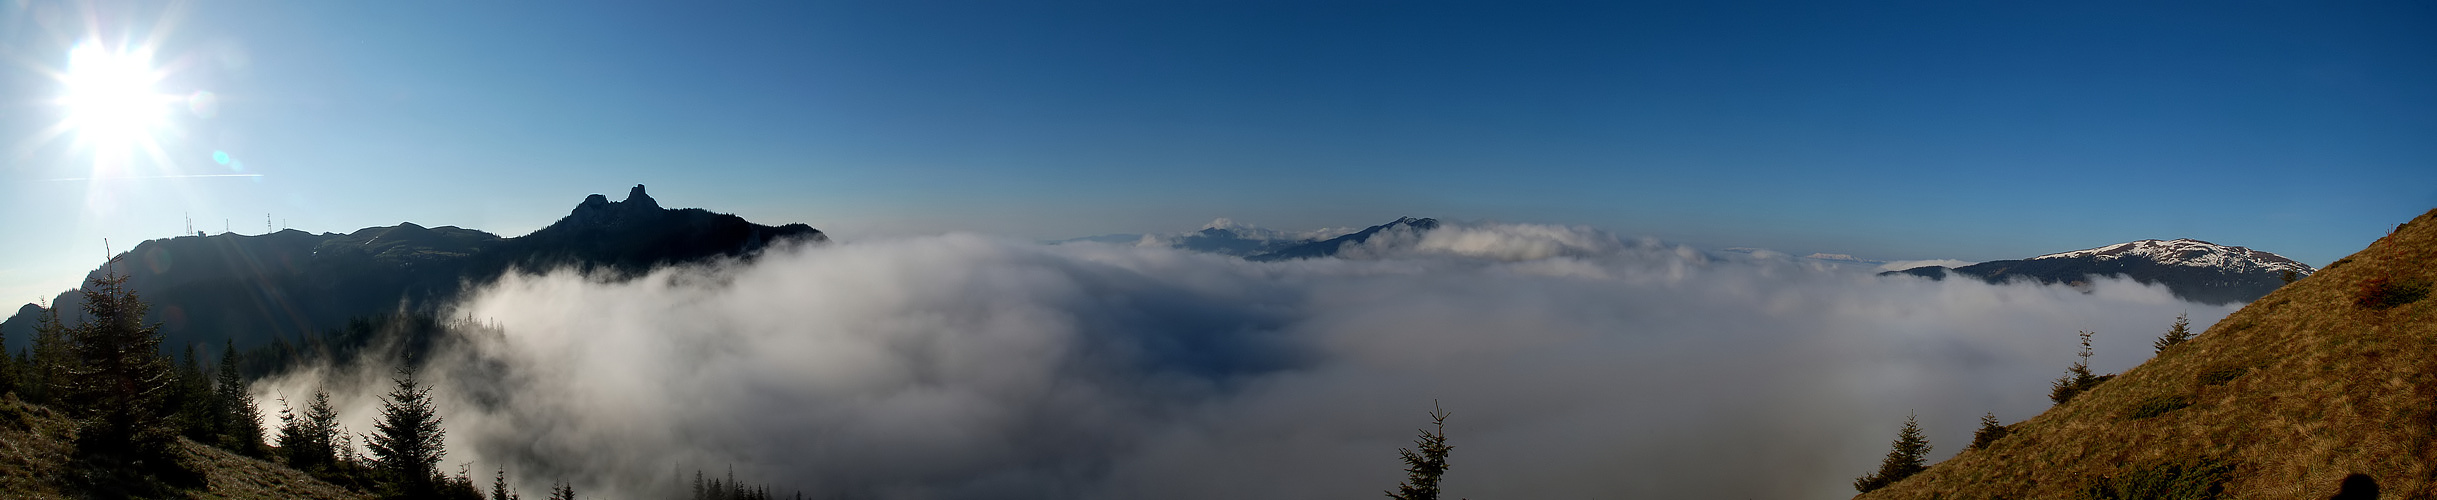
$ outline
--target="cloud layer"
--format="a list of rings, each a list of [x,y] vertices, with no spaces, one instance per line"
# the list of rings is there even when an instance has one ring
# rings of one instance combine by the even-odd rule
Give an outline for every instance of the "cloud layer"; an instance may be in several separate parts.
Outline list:
[[[1477,498],[1593,497],[1846,498],[1851,479],[1874,466],[1906,414],[1918,413],[1941,458],[1960,448],[1983,411],[2014,422],[2044,410],[2046,384],[2074,359],[2076,329],[2099,331],[2096,368],[2114,372],[2138,363],[2179,312],[2206,326],[2233,309],[2178,302],[2162,288],[2102,279],[2087,294],[2063,287],[1875,276],[1875,270],[1756,254],[1721,256],[1577,227],[1473,224],[1374,239],[1342,258],[1266,263],[1164,249],[1089,243],[1047,245],[963,234],[775,250],[756,261],[660,270],[642,279],[611,283],[567,273],[509,278],[478,291],[453,314],[484,323],[432,361],[454,464],[506,468],[532,491],[560,479],[586,490],[646,496],[678,487],[695,470],[723,471],[823,498],[1346,498],[1376,495],[1402,478],[1394,450],[1409,444],[1434,400],[1452,412],[1449,495]],[[378,377],[340,382],[343,406],[367,407]],[[262,391],[300,392],[303,378],[268,382]],[[356,429],[368,428],[369,409],[348,411]]]

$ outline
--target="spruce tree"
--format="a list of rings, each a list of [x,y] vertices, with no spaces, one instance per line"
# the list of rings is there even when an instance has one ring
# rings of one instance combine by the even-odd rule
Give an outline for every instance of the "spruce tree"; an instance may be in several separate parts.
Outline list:
[[[9,355],[6,349],[6,337],[5,330],[0,330],[0,394],[12,392],[16,389],[18,378],[17,359]]]
[[[1398,490],[1385,492],[1388,497],[1400,500],[1437,500],[1441,493],[1440,483],[1443,475],[1449,467],[1447,457],[1452,449],[1444,433],[1444,422],[1450,414],[1438,408],[1434,401],[1434,409],[1429,415],[1433,418],[1434,429],[1421,429],[1415,442],[1420,451],[1402,448],[1398,450],[1401,458],[1407,465],[1407,479],[1398,486]]]
[[[181,434],[201,442],[215,442],[221,427],[211,386],[212,381],[202,368],[194,343],[189,343],[185,346],[177,371],[177,380],[170,406],[174,410]]]
[[[36,332],[28,358],[23,394],[28,402],[44,405],[57,405],[65,402],[65,395],[70,385],[69,377],[81,364],[75,353],[67,328],[60,320],[57,308],[45,308],[36,319]]]
[[[2053,382],[2050,398],[2056,404],[2060,405],[2112,378],[2113,375],[2095,375],[2088,367],[2088,360],[2093,355],[2091,339],[2095,332],[2081,331],[2079,335],[2081,349],[2078,354],[2080,359],[2069,367],[2066,375]]]
[[[2162,353],[2168,348],[2190,340],[2195,335],[2189,329],[2188,314],[2179,314],[2175,322],[2166,333],[2152,343],[2157,353]]]
[[[1967,449],[1984,449],[1989,445],[2006,436],[2011,431],[1999,422],[1993,413],[1986,413],[1980,421],[1981,427],[1975,431],[1973,441]]]
[[[1922,435],[1915,416],[1908,416],[1907,421],[1892,444],[1892,449],[1882,463],[1878,471],[1856,479],[1854,487],[1862,493],[1874,491],[1926,470],[1926,456],[1932,448]]]
[[[316,389],[312,395],[303,419],[302,443],[307,447],[303,452],[307,454],[311,465],[320,466],[327,466],[335,464],[340,455],[336,439],[341,433],[338,427],[338,416],[330,402],[327,391]]]
[[[281,425],[275,430],[272,444],[277,448],[277,455],[288,463],[291,468],[311,472],[306,463],[310,459],[300,452],[307,447],[303,422],[300,416],[284,396],[274,398],[279,406],[278,419]]]
[[[329,470],[337,464],[336,438],[340,432],[337,428],[335,412],[330,405],[326,392],[317,389],[313,394],[306,410],[301,414],[295,413],[284,398],[280,399],[282,406],[280,419],[282,423],[278,436],[281,453],[291,467],[309,472]]]
[[[239,355],[230,339],[226,345],[217,376],[216,399],[220,412],[221,430],[219,444],[223,448],[249,455],[258,455],[262,446],[261,436],[262,430],[258,409],[247,390],[239,369],[240,364]]]
[[[88,321],[67,330],[69,343],[78,365],[67,372],[69,409],[81,422],[77,441],[81,451],[114,463],[164,465],[173,458],[169,446],[174,443],[174,430],[162,408],[175,377],[166,359],[158,353],[161,339],[156,326],[142,323],[147,307],[126,285],[127,277],[112,270],[90,280],[81,292]]]
[[[510,491],[505,479],[504,466],[496,472],[490,495],[490,500],[521,500]]]
[[[393,493],[414,498],[424,498],[434,494],[440,479],[436,467],[444,454],[442,437],[444,432],[427,388],[420,386],[411,368],[400,367],[393,392],[383,397],[382,413],[367,444],[376,467],[381,473]]]

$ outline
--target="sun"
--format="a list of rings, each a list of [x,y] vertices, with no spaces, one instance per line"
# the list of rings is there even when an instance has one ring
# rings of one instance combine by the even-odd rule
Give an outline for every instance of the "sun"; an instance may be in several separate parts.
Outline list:
[[[91,41],[77,44],[70,52],[67,69],[59,78],[65,87],[65,94],[59,101],[66,110],[65,127],[75,133],[79,140],[92,146],[97,154],[124,154],[138,148],[152,146],[153,135],[167,123],[170,110],[179,97],[160,94],[152,86],[162,78],[162,72],[152,67],[150,50],[111,50]]]

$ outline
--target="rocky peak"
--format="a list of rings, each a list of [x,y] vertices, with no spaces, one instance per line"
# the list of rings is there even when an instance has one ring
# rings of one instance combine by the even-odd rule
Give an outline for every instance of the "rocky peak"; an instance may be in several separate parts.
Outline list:
[[[646,192],[645,185],[639,184],[631,188],[623,203],[630,205],[630,209],[657,209],[662,208]]]

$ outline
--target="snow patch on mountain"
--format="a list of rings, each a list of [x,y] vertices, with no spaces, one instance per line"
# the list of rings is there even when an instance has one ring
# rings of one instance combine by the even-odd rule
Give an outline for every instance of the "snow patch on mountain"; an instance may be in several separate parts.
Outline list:
[[[2316,271],[2312,267],[2273,253],[2249,249],[2245,247],[2220,245],[2193,239],[2184,238],[2172,240],[2142,240],[2088,249],[2037,256],[2029,260],[2083,258],[2104,261],[2135,257],[2167,265],[2218,268],[2233,272],[2265,271],[2270,272],[2292,271],[2305,276]]]

